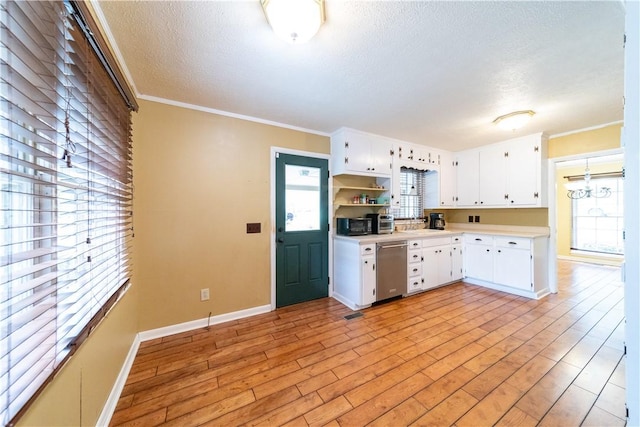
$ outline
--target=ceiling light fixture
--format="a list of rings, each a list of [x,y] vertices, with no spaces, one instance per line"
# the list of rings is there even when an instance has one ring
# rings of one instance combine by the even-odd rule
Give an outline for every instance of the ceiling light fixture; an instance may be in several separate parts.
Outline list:
[[[586,160],[586,166],[584,176],[564,176],[569,182],[564,186],[568,189],[567,196],[572,199],[593,198],[606,198],[611,196],[611,189],[608,187],[597,187],[597,191],[593,191],[590,184],[592,176],[588,164],[588,157]],[[611,176],[617,176],[617,173],[603,173],[595,175],[608,177]],[[584,180],[584,189],[580,186],[577,180]]]
[[[517,111],[504,115],[498,117],[492,122],[496,125],[501,128],[514,131],[525,125],[533,116],[535,112],[531,110],[527,110],[523,111]]]
[[[322,24],[325,20],[324,7],[324,0],[261,0],[261,4],[268,21],[277,36],[292,44],[297,44],[304,43],[311,39],[317,32]]]

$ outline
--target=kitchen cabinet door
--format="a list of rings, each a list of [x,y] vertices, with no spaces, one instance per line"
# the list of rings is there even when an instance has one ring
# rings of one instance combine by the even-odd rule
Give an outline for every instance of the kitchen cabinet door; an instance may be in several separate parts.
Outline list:
[[[461,280],[463,277],[463,261],[462,242],[455,244],[451,244],[451,280],[454,281]]]
[[[533,258],[532,255],[532,244],[530,239],[511,237],[495,237],[494,283],[525,290],[533,290],[532,269]]]
[[[510,206],[540,206],[542,192],[541,183],[542,163],[541,154],[542,148],[539,140],[528,138],[516,144],[512,144],[509,148],[507,179],[507,192],[508,196],[507,203]]]
[[[362,256],[361,260],[362,296],[361,305],[369,305],[376,301],[376,294],[375,296],[376,285],[375,256]]]
[[[507,192],[506,189],[506,161],[508,153],[506,149],[502,146],[496,146],[494,147],[482,149],[479,154],[479,193],[480,205],[485,206],[504,206],[506,202],[505,196]]]
[[[479,206],[479,156],[477,151],[470,151],[468,152],[462,152],[458,153],[457,158],[457,207]]]
[[[465,244],[464,249],[464,260],[465,276],[489,282],[493,282],[493,265],[494,257],[492,244],[477,244]],[[486,238],[486,240],[491,241],[491,238]]]
[[[378,175],[391,176],[392,170],[392,143],[385,138],[373,138],[370,143],[369,163],[370,171]]]
[[[371,143],[368,137],[355,133],[350,133],[345,140],[346,147],[345,154],[345,161],[349,170],[356,172],[364,172],[366,173],[371,172],[371,162],[370,155]]]
[[[533,290],[531,270],[532,266],[531,261],[531,254],[529,250],[520,249],[496,248],[495,261],[494,281],[499,284],[526,290]]]
[[[331,136],[332,173],[335,175],[346,174],[361,174],[365,176],[386,177],[391,177],[392,151],[392,145],[391,140],[381,137],[350,129],[342,129]]]
[[[456,195],[457,169],[453,153],[446,152],[440,152],[440,162],[439,185],[440,187],[439,202],[440,207],[456,207]]]
[[[451,281],[451,262],[450,245],[444,245],[438,246],[423,248],[423,277],[424,281],[423,285],[423,289],[427,290]]]

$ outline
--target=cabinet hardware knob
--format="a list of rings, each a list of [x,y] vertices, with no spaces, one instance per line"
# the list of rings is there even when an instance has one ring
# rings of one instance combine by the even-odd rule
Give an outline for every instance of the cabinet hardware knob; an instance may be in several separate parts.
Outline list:
[[[510,241],[509,243],[508,241],[508,244],[513,245],[517,245],[517,242]]]
[[[490,252],[490,250],[488,249],[485,250],[488,252]]]

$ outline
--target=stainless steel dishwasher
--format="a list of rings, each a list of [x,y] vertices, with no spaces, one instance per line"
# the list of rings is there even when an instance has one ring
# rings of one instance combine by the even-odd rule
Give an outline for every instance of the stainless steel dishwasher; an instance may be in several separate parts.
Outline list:
[[[407,284],[407,241],[394,241],[392,242],[377,243],[377,253],[376,262],[377,266],[376,281],[376,301],[380,301],[397,296],[402,295],[405,291]]]

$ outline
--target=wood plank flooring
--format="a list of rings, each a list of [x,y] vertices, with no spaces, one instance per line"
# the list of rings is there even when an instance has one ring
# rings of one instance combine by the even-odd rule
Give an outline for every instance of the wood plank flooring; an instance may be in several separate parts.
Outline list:
[[[536,301],[467,284],[462,282],[363,310],[361,316],[347,320],[344,316],[354,313],[333,299],[327,298],[280,309],[270,313],[142,343],[110,424],[116,426],[229,426],[234,425],[281,426],[403,426],[407,425],[470,426],[624,426],[625,418],[623,289],[618,268],[560,261],[558,267],[559,293]]]

